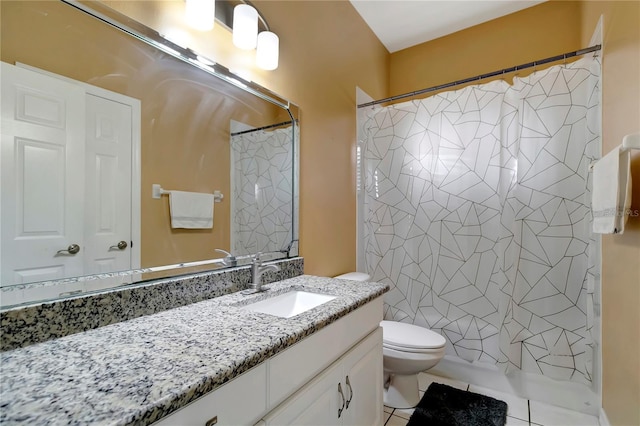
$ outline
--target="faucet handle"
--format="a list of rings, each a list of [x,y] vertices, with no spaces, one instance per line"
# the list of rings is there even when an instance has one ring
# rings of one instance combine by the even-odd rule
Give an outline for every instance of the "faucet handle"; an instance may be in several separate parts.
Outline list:
[[[262,252],[259,252],[254,255],[254,263],[260,263],[260,257],[262,256]]]

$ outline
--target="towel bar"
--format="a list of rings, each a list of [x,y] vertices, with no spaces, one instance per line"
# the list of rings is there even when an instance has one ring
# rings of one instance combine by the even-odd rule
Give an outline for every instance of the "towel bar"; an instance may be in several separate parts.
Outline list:
[[[170,194],[171,190],[164,190],[160,184],[152,184],[152,198],[156,199],[160,199],[162,195],[166,195]],[[224,196],[219,190],[215,190],[213,193],[214,197],[214,202],[218,203],[222,201],[224,197]]]
[[[623,151],[634,150],[640,150],[640,133],[634,133],[636,134],[631,134],[624,136],[621,146]],[[592,162],[589,166],[589,171],[592,171],[595,164],[598,160]]]

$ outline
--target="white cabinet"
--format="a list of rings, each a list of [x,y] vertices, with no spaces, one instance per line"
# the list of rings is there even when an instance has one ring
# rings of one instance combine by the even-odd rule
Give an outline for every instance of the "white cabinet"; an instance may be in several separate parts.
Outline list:
[[[266,392],[266,364],[262,363],[232,380],[216,390],[207,394],[188,405],[155,423],[156,426],[213,426],[227,426],[250,425],[257,421],[267,409]]]
[[[378,328],[383,314],[382,297],[370,302],[287,349],[279,354],[268,360],[269,366],[269,407],[271,408],[282,402],[296,390],[303,386],[329,366],[365,337]]]
[[[293,425],[297,426],[328,425],[360,425],[367,426],[382,425],[382,329],[378,328],[352,349],[263,419],[267,426]]]
[[[156,426],[197,425],[201,426],[240,425],[273,426],[278,425],[354,425],[371,426],[382,425],[382,330],[379,326],[382,316],[382,297],[379,297],[306,338],[219,388],[155,423]]]

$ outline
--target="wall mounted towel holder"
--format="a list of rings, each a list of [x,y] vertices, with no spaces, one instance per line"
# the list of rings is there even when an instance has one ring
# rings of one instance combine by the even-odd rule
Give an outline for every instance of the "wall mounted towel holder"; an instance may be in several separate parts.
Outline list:
[[[152,184],[152,198],[156,199],[160,199],[162,195],[166,195],[170,194],[171,190],[164,190],[160,184]],[[215,190],[213,193],[214,197],[214,202],[218,203],[222,201],[224,197],[224,195],[219,190]]]
[[[640,133],[635,133],[624,136],[622,142],[621,147],[623,152],[631,150],[640,150]],[[594,164],[598,161],[592,161],[589,167],[589,171],[593,171]]]

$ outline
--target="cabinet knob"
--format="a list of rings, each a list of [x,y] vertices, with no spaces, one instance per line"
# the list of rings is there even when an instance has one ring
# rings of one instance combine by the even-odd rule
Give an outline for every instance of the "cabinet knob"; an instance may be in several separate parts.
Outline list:
[[[217,424],[218,420],[217,416],[214,416],[214,417],[208,420],[205,424],[205,426],[212,426]]]
[[[341,383],[338,383],[338,392],[340,395],[342,402],[341,408],[338,409],[338,418],[340,418],[345,406],[345,398],[342,390]]]

